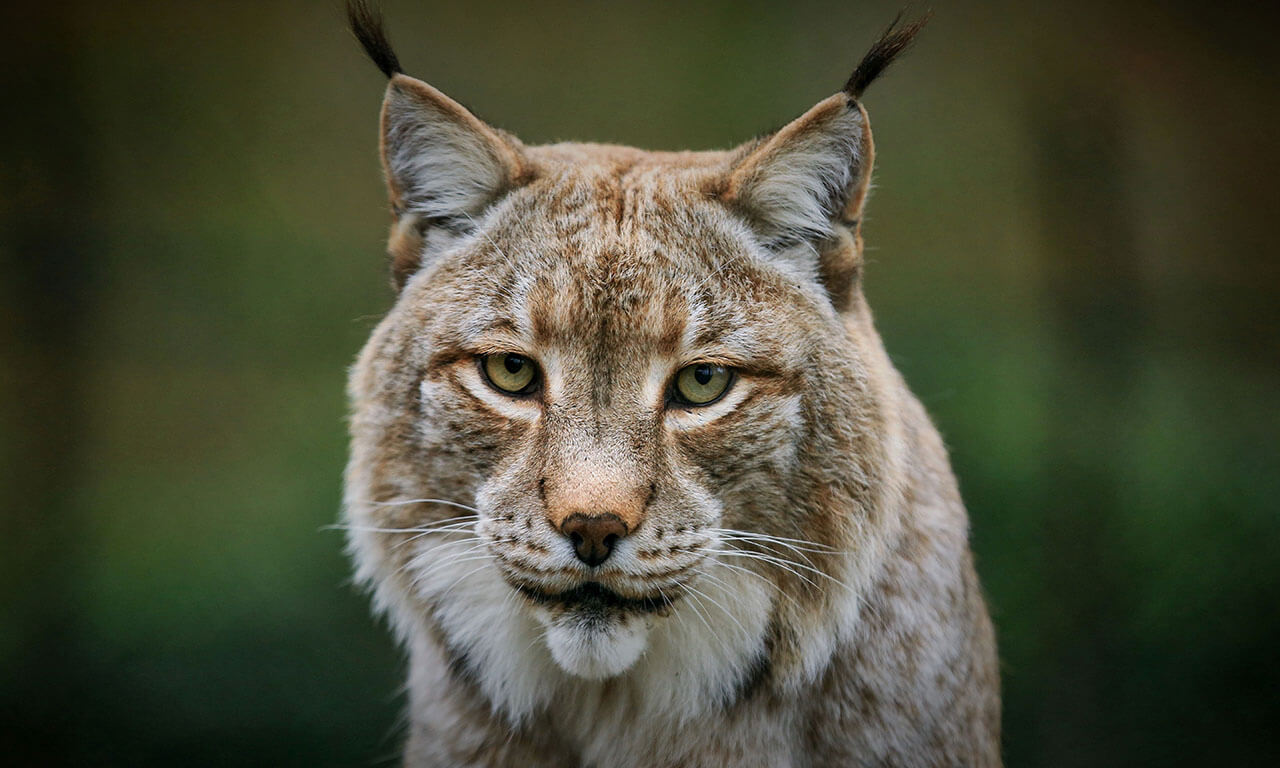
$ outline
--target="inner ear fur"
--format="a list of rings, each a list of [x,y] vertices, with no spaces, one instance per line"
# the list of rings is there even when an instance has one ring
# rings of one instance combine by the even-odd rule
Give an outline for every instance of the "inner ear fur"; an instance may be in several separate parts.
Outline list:
[[[456,101],[426,83],[404,74],[394,74],[388,83],[381,114],[381,152],[393,217],[388,249],[392,260],[392,277],[398,289],[420,267],[434,243],[444,245],[454,237],[469,232],[482,212],[514,187],[527,182],[532,174],[517,139],[488,125]]]
[[[721,199],[744,214],[767,248],[780,251],[798,243],[810,243],[819,254],[818,275],[838,309],[847,304],[861,264],[862,247],[859,227],[874,165],[874,146],[867,112],[853,96],[840,92],[824,100],[774,134],[743,150],[724,181]]]

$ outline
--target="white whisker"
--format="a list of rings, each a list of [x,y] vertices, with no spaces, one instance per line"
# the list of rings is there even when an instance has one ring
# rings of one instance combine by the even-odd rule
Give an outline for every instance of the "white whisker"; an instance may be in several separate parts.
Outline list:
[[[732,613],[721,603],[703,592],[687,584],[685,588],[689,590],[695,595],[704,598],[720,609],[739,629],[742,633],[742,638],[749,639],[751,635]]]
[[[417,499],[409,499],[382,501],[370,500],[357,500],[355,503],[367,504],[375,506],[403,506],[428,503],[437,504],[454,507],[476,513],[479,513],[479,509],[475,507],[450,500],[430,498],[421,498]]]
[[[776,556],[757,552],[749,552],[737,549],[725,549],[720,551],[722,554],[760,560],[761,561],[771,563],[785,570],[802,579],[821,591],[821,587],[795,569],[799,568],[826,579],[854,593],[853,589],[840,580],[814,567]]]
[[[703,625],[706,629],[708,638],[718,638],[717,633],[712,629],[708,620],[704,615],[710,610],[698,595],[690,591],[686,596],[688,601],[688,607]]]
[[[732,549],[720,550],[721,555],[755,560],[773,565],[795,576],[818,590],[823,591],[820,585],[791,566],[798,566],[799,564],[772,556]]]
[[[367,532],[410,533],[419,533],[430,532],[442,527],[472,525],[479,520],[479,515],[466,515],[442,519],[425,526],[387,527],[368,526],[344,524],[335,524],[323,526],[321,530],[337,530]]]
[[[784,598],[797,608],[799,607],[799,603],[779,585],[767,577],[749,568],[717,559],[712,562],[717,567],[721,567],[746,574],[755,578],[761,581],[766,585],[772,588],[779,596]],[[702,575],[707,576],[710,575],[704,571]]]
[[[466,523],[464,524],[455,524],[438,528],[416,532],[406,540],[395,545],[394,549],[409,544],[422,538],[434,534],[465,534],[470,537],[474,538],[478,538],[474,531],[474,523]]]
[[[492,560],[492,555],[485,553],[463,557],[461,556],[444,561],[438,562],[421,571],[414,571],[413,573],[415,582],[420,583],[427,581],[430,577],[442,571],[450,569],[455,566],[468,562],[473,562],[479,560]],[[452,582],[449,587],[453,586]]]
[[[479,566],[456,578],[441,591],[446,592],[454,587],[458,582],[479,572],[490,565],[487,561]]]
[[[840,553],[842,550],[820,543],[802,539],[798,539],[736,529],[714,528],[708,528],[707,531],[716,534],[756,540],[766,540],[780,544],[784,542],[797,545],[802,545],[811,548],[804,551],[810,551],[828,553]]]
[[[761,540],[739,537],[727,536],[723,537],[725,541],[740,542],[751,544],[761,548],[774,555],[785,559],[789,559],[789,551],[778,548],[785,545],[788,549],[795,550],[796,555],[804,560],[808,564],[813,565],[813,561],[807,556],[803,550],[796,549],[793,545],[777,544],[765,540]]]

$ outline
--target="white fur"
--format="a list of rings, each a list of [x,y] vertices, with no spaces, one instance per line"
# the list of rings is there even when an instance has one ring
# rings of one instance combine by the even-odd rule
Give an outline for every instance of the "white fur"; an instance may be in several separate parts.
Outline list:
[[[591,680],[602,680],[617,676],[632,667],[646,649],[651,622],[646,616],[584,617],[566,613],[556,615],[540,610],[539,618],[546,628],[545,640],[552,657],[563,670],[578,677]]]
[[[689,722],[711,710],[730,695],[763,648],[763,637],[773,605],[773,588],[760,577],[710,563],[709,577],[695,581],[696,593],[675,602],[668,616],[636,616],[598,627],[569,615],[554,619],[516,594],[502,579],[496,566],[480,553],[465,554],[477,539],[469,537],[450,541],[420,542],[411,567],[416,595],[423,603],[435,605],[435,618],[452,648],[468,655],[483,692],[497,712],[517,723],[545,707],[561,722],[598,722],[600,718],[643,718],[673,724]],[[440,567],[448,558],[477,557],[454,567]],[[588,726],[579,735],[585,745],[598,735]]]

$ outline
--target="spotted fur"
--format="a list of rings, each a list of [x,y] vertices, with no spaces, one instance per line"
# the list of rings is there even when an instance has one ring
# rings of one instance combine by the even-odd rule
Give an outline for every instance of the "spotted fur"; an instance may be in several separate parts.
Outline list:
[[[382,116],[383,153],[394,217],[390,247],[399,298],[362,351],[350,378],[352,450],[346,476],[345,519],[357,572],[410,654],[407,763],[412,766],[998,766],[999,687],[993,634],[968,549],[966,515],[938,433],[887,358],[862,295],[860,219],[874,155],[867,113],[852,92],[837,93],[773,135],[727,152],[662,153],[588,143],[530,147],[487,125],[441,92],[405,74],[388,47],[374,56],[391,74]],[[579,561],[559,525],[572,513],[614,514],[627,531],[605,563],[593,568]],[[730,367],[737,379],[721,399],[703,407],[681,406],[669,396],[675,371],[697,361]],[[513,398],[487,383],[478,359],[515,352],[537,361],[543,380],[536,392]],[[387,45],[380,28],[359,30],[360,39]],[[376,27],[376,13],[352,16]],[[873,68],[888,64],[883,44]]]

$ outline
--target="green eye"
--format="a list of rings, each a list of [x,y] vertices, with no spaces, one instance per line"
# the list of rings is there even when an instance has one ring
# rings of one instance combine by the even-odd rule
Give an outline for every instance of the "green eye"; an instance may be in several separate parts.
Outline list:
[[[681,404],[698,406],[710,404],[721,397],[727,390],[733,379],[732,371],[722,366],[708,363],[699,363],[684,367],[677,373],[674,385],[675,400]]]
[[[537,383],[538,375],[537,367],[533,360],[522,355],[509,353],[501,353],[481,357],[481,367],[489,383],[501,392],[515,395],[528,394]]]

